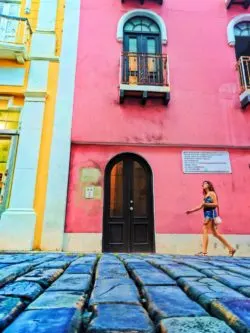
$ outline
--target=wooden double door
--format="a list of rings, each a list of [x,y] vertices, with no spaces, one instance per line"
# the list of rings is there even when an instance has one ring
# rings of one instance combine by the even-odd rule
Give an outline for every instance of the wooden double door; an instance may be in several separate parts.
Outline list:
[[[152,173],[148,164],[139,156],[132,154],[121,154],[114,158],[107,166],[105,176],[104,216],[103,241],[103,252],[154,252],[154,227],[153,204]]]
[[[163,82],[163,71],[161,51],[160,43],[160,39],[159,35],[147,34],[131,34],[125,34],[124,39],[124,62],[123,69],[124,67],[123,80],[126,82],[134,84],[155,85],[161,85]]]

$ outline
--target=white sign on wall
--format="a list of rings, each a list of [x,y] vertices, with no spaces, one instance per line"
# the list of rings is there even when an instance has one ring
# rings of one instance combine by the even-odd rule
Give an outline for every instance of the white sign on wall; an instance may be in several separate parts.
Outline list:
[[[86,187],[85,190],[85,199],[93,199],[94,197],[94,187],[92,186],[90,187]]]
[[[183,171],[185,174],[206,173],[232,173],[231,165],[230,160],[229,153],[225,151],[182,151],[182,159]]]

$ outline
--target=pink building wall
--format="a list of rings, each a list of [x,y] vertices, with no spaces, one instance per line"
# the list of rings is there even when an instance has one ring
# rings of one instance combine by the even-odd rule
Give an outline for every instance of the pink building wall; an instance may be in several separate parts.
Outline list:
[[[69,189],[66,230],[66,232],[93,233],[97,233],[102,232],[102,220],[103,206],[101,200],[89,200],[84,198],[82,194],[82,188],[79,186],[80,182],[80,170],[84,167],[98,167],[103,175],[106,163],[116,155],[122,152],[132,152],[142,156],[147,160],[151,167],[154,175],[153,184],[154,197],[155,233],[191,234],[200,233],[202,216],[200,212],[191,216],[185,216],[185,211],[198,205],[202,199],[202,191],[201,184],[203,180],[208,178],[215,184],[219,199],[221,209],[221,213],[225,222],[221,227],[222,232],[232,234],[250,234],[250,228],[249,218],[250,214],[250,205],[246,202],[250,195],[250,191],[246,184],[249,183],[249,172],[248,162],[250,157],[248,152],[229,150],[233,173],[224,175],[187,175],[182,173],[181,148],[149,147],[141,147],[127,146],[121,147],[99,146],[89,146],[73,145],[71,163],[70,167],[71,171],[69,182]],[[99,185],[103,185],[104,176],[101,176],[99,181]]]
[[[226,222],[222,227],[222,232],[234,234],[250,234],[250,206],[245,200],[250,197],[250,171],[249,167],[250,157],[249,150],[240,150],[250,146],[250,109],[243,112],[240,108],[238,74],[235,68],[236,62],[234,48],[228,46],[226,32],[228,22],[235,16],[244,13],[242,8],[226,10],[224,1],[212,0],[168,0],[161,6],[150,1],[141,6],[137,0],[127,0],[123,6],[120,0],[103,0],[96,2],[92,0],[83,0],[81,8],[81,20],[80,24],[72,135],[72,145],[66,227],[65,231],[69,233],[76,232],[89,233],[102,232],[102,201],[98,200],[89,201],[83,198],[79,185],[80,169],[95,166],[102,170],[99,185],[103,185],[104,169],[109,160],[122,151],[136,153],[144,157],[149,163],[153,171],[154,179],[155,227],[156,233],[196,233],[200,231],[200,215],[189,217],[184,214],[185,210],[199,203],[201,199],[201,181],[207,178],[214,181],[220,198],[221,211]],[[159,100],[148,101],[146,106],[141,106],[139,101],[126,99],[123,105],[118,103],[119,60],[123,45],[116,40],[117,24],[122,15],[128,11],[139,8],[150,9],[162,17],[166,25],[168,33],[168,45],[163,47],[163,53],[167,53],[169,57],[171,92],[171,100],[167,107]],[[184,175],[182,171],[181,151],[195,148],[229,150],[233,173],[226,175]]]

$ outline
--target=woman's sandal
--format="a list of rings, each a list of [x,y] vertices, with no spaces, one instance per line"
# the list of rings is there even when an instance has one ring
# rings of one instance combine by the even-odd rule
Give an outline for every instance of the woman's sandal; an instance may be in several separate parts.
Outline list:
[[[207,252],[203,253],[204,252],[200,252],[194,255],[197,256],[207,256]]]
[[[229,251],[229,256],[232,257],[233,257],[236,252],[236,249],[233,249]]]

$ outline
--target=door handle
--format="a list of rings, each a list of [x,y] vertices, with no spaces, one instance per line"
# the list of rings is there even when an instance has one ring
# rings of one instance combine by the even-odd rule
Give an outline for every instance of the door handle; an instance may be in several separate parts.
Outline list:
[[[134,209],[131,205],[130,207],[130,211],[133,211]]]
[[[130,200],[131,205],[133,202],[133,200]]]

